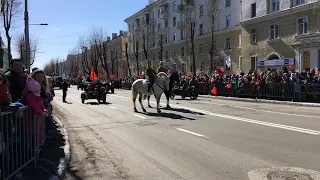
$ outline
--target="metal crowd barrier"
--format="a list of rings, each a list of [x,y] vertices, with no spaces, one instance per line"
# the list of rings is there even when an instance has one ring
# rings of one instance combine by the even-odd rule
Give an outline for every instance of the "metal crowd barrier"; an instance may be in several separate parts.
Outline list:
[[[31,163],[36,164],[37,159],[39,159],[40,148],[43,144],[46,136],[45,131],[45,117],[35,115],[29,107],[22,107],[16,112],[1,112],[0,121],[0,162],[0,180],[7,180],[15,175],[22,169]]]

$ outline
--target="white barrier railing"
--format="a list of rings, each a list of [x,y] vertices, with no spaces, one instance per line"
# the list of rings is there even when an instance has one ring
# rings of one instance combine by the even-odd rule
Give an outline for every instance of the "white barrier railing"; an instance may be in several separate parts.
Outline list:
[[[40,147],[44,142],[46,136],[45,131],[45,127],[46,123],[44,116],[39,116],[35,115],[29,107],[22,107],[16,112],[0,112],[0,145],[0,180],[8,180],[16,174],[23,168],[33,162],[35,166],[38,158],[39,160]]]

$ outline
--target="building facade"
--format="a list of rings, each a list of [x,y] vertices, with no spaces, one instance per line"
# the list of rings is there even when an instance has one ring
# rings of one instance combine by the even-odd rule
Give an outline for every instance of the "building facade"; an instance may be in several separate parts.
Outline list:
[[[300,72],[304,69],[309,70],[320,66],[319,25],[319,12],[317,0],[249,0],[243,1],[242,8],[242,45],[242,56],[239,57],[239,66],[242,67],[245,72],[251,69],[263,71],[268,68],[275,70],[284,65],[288,67],[292,66],[296,71]]]
[[[139,73],[141,73],[145,67],[147,59],[152,61],[154,68],[156,68],[160,60],[164,61],[167,68],[169,68],[175,63],[179,72],[187,72],[192,71],[193,66],[190,51],[190,29],[187,28],[191,18],[194,23],[194,49],[196,57],[196,69],[198,73],[210,73],[211,65],[216,69],[226,66],[225,61],[229,57],[231,60],[231,71],[237,71],[239,63],[234,63],[233,59],[238,59],[241,53],[239,46],[239,37],[241,33],[240,21],[241,7],[241,1],[221,0],[217,1],[217,11],[213,11],[210,6],[214,0],[159,0],[157,1],[152,1],[143,9],[125,20],[128,25],[130,47],[130,52],[133,54],[136,44],[136,39],[140,39],[139,45],[138,64],[136,57],[132,54],[130,58],[132,71],[137,73],[137,63],[139,66]],[[185,12],[187,6],[192,8],[193,13],[192,18]],[[214,58],[211,62],[210,51],[213,42],[214,49]],[[214,37],[212,42],[212,29],[214,29]],[[143,48],[143,44],[147,44],[148,48]],[[147,37],[147,43],[144,37]]]

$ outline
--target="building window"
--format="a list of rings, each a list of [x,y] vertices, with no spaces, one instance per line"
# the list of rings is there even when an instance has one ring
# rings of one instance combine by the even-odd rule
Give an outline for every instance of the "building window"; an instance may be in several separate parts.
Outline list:
[[[241,55],[239,58],[239,69],[242,69],[242,61],[243,59]]]
[[[278,39],[279,29],[277,24],[273,24],[275,25],[270,25],[270,34],[269,38],[270,40],[277,39]]]
[[[242,45],[242,34],[240,34],[239,37],[239,46],[241,49]]]
[[[199,27],[199,35],[203,35],[203,24],[200,24]]]
[[[230,26],[230,15],[228,16],[226,16],[226,28],[229,28]]]
[[[213,51],[216,51],[217,49],[216,45],[216,41],[213,41]]]
[[[308,17],[303,17],[305,18],[299,18],[298,21],[298,33],[299,35],[308,33]]]
[[[168,58],[168,50],[166,50],[165,53],[165,58]]]
[[[165,20],[165,28],[168,28],[168,20]]]
[[[184,72],[186,71],[186,65],[187,64],[183,63],[181,65],[181,71]]]
[[[174,13],[177,9],[176,1],[174,1],[173,4],[173,11]]]
[[[200,62],[200,71],[204,71],[204,62]]]
[[[173,57],[177,56],[176,55],[176,49],[173,49],[172,54]]]
[[[176,41],[176,32],[174,32],[173,35],[173,41]]]
[[[177,26],[176,25],[176,17],[173,17],[173,27]]]
[[[231,5],[231,0],[225,0],[226,2],[226,7],[230,7]]]
[[[204,6],[202,4],[199,8],[199,15],[201,18],[204,14]]]
[[[251,15],[252,19],[254,17],[256,17],[256,3],[252,3],[254,4],[251,4]]]
[[[184,47],[181,47],[181,56],[184,56]]]
[[[251,70],[256,70],[256,58],[257,57],[253,56],[251,58]]]
[[[200,43],[199,46],[199,54],[202,54],[203,52],[203,43]]]
[[[271,4],[270,2],[271,7],[271,9],[270,7],[271,12],[275,12],[280,10],[280,0],[270,0]]]
[[[251,43],[257,42],[256,41],[256,33],[255,29],[251,29]]]
[[[225,43],[225,49],[227,50],[231,49],[231,38],[226,38]]]
[[[305,3],[305,0],[295,0],[296,4],[295,5],[297,6]]]
[[[184,31],[182,29],[180,32],[180,40],[184,40]]]

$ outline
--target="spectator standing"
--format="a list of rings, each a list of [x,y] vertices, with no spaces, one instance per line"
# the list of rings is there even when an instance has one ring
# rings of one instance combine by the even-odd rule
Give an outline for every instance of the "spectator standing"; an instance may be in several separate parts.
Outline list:
[[[11,95],[12,99],[12,102],[16,102],[21,99],[23,90],[24,90],[26,82],[26,76],[22,75],[23,69],[20,59],[12,59],[10,62],[11,67],[10,71],[6,73],[6,75],[9,85],[9,91]]]
[[[66,102],[66,98],[68,89],[68,82],[67,84],[66,80],[63,80],[62,88],[63,94],[63,102]]]
[[[8,105],[9,101],[10,103],[11,101],[10,97],[7,83],[5,74],[3,70],[1,68],[0,70],[0,106],[4,105]]]

